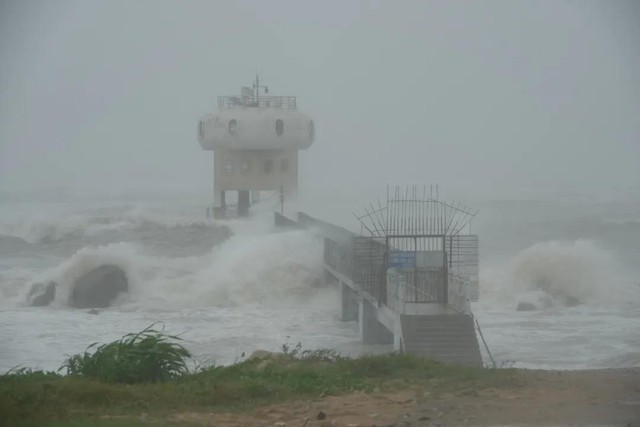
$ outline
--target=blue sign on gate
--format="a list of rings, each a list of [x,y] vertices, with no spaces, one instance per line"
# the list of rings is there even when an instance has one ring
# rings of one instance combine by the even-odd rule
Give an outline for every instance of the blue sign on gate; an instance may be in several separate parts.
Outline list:
[[[390,253],[388,261],[388,268],[414,268],[416,264],[416,259],[415,252],[411,251],[394,251]]]

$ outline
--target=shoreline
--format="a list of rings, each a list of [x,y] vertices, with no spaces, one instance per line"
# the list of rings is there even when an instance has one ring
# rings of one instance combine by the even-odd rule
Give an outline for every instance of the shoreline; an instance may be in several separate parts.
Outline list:
[[[255,426],[301,426],[318,427],[341,426],[353,427],[362,426],[428,427],[461,426],[502,426],[506,425],[533,426],[587,425],[640,427],[640,368],[612,368],[595,370],[563,371],[541,370],[514,370],[520,375],[526,375],[525,383],[514,387],[499,387],[482,390],[460,389],[437,395],[412,387],[408,389],[385,393],[368,393],[357,392],[340,396],[331,396],[320,399],[300,400],[255,408],[249,414],[225,413],[202,413],[192,412],[178,413],[168,418],[168,422],[190,422],[196,425]],[[322,421],[317,419],[321,411],[327,418]]]
[[[121,384],[87,378],[34,372],[0,376],[0,425],[102,426],[173,425],[201,426],[354,427],[385,426],[408,427],[521,425],[525,426],[604,425],[640,426],[640,368],[614,368],[579,370],[544,370],[471,368],[449,365],[405,355],[367,356],[354,359],[335,358],[329,353],[316,353],[307,358],[273,353],[228,366],[212,367],[168,382],[156,383]]]

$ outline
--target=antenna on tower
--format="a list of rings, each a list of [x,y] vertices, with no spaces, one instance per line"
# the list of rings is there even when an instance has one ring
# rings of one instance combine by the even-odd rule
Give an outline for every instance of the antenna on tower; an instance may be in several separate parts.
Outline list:
[[[268,94],[269,92],[268,86],[264,85],[260,85],[260,80],[258,72],[256,70],[256,79],[254,83],[255,96],[255,100],[256,106],[259,106],[259,92],[260,88],[263,88],[265,94]]]

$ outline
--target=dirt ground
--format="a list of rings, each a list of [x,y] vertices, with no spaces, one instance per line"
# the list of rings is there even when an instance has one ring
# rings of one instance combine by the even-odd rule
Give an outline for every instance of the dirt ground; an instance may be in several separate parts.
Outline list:
[[[190,413],[176,414],[171,418],[176,424],[193,423],[209,426],[275,426],[317,427],[396,426],[400,427],[423,426],[562,426],[570,425],[603,426],[640,426],[640,369],[620,369],[616,370],[572,371],[528,371],[523,373],[525,380],[523,385],[504,388],[440,394],[437,398],[419,389],[390,393],[356,393],[337,397],[333,396],[311,401],[299,401],[257,408],[250,414],[211,413]]]

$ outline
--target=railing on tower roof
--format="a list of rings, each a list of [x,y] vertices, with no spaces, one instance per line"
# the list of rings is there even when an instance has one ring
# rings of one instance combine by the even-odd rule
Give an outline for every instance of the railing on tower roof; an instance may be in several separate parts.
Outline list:
[[[260,95],[256,101],[255,96],[218,96],[218,108],[223,109],[231,109],[255,107],[283,109],[296,112],[297,108],[296,96],[274,96]]]

